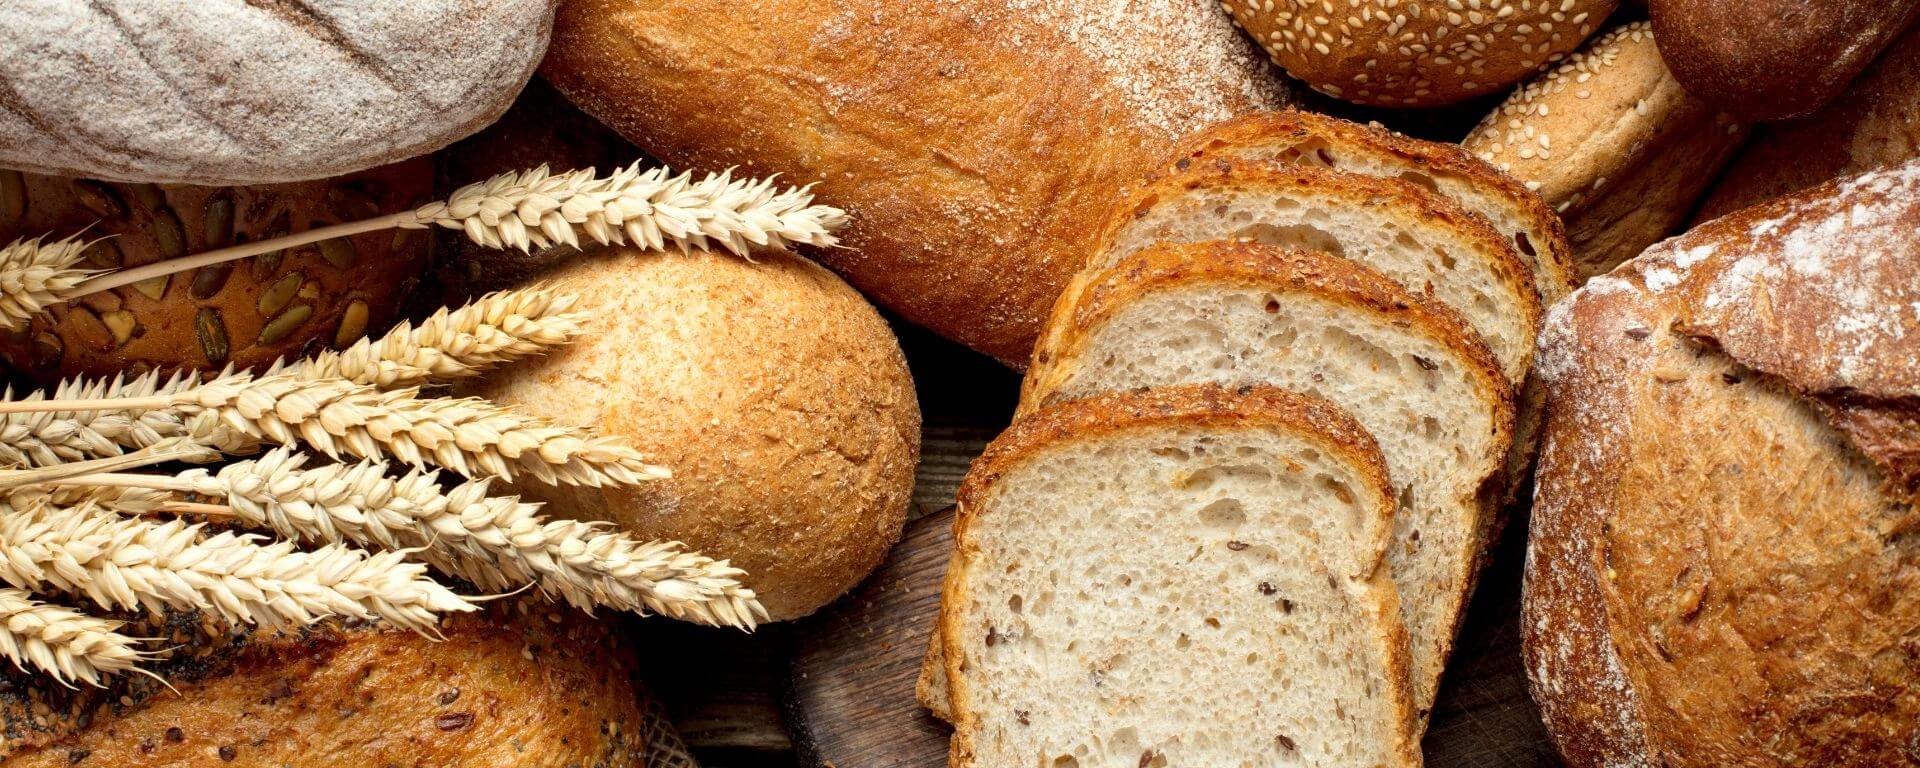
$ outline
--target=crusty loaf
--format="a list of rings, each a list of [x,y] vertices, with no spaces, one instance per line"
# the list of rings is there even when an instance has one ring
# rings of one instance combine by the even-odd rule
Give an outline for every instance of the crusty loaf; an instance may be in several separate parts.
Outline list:
[[[1132,254],[1161,243],[1237,239],[1316,250],[1352,259],[1387,275],[1414,294],[1434,300],[1457,313],[1482,336],[1512,382],[1525,380],[1541,306],[1529,265],[1520,259],[1512,243],[1480,218],[1451,201],[1410,182],[1303,166],[1285,167],[1228,157],[1182,160],[1116,204],[1088,267],[1103,269]]]
[[[1455,145],[1416,140],[1382,128],[1295,110],[1245,116],[1213,125],[1186,138],[1176,149],[1176,157],[1199,159],[1211,156],[1241,157],[1290,164],[1320,166],[1363,175],[1394,177],[1430,188],[1489,222],[1509,239],[1532,268],[1544,305],[1556,302],[1577,284],[1571,271],[1571,250],[1561,221],[1540,197],[1522,184]]]
[[[1602,273],[1671,233],[1687,216],[1715,175],[1745,139],[1747,128],[1688,94],[1666,69],[1648,23],[1635,21],[1603,35],[1558,67],[1536,78],[1493,111],[1462,142],[1467,150],[1523,181],[1564,216],[1579,279]]]
[[[665,162],[714,169],[736,165],[755,175],[780,173],[795,183],[817,183],[820,198],[854,214],[843,247],[819,255],[867,295],[906,318],[1014,365],[1023,365],[1052,301],[1094,242],[1089,223],[1103,215],[1122,185],[1147,172],[1177,137],[1211,122],[1288,102],[1280,81],[1209,0],[953,0],[937,3],[884,0],[690,0],[638,3],[627,0],[570,0],[562,5],[544,75],[580,106]]]
[[[1920,165],[1905,166],[1819,187],[1702,225],[1593,282],[1550,316],[1540,366],[1550,397],[1525,586],[1525,652],[1532,690],[1560,750],[1574,768],[1625,766],[1888,766],[1913,764],[1920,739],[1920,593],[1913,586],[1920,564],[1915,403],[1920,401],[1920,242]]]
[[[1772,120],[1810,114],[1844,91],[1850,81],[1920,14],[1920,1],[1903,0],[1650,0],[1647,6],[1663,52],[1686,91],[1747,120]]]
[[[1916,25],[1899,39],[1838,98],[1814,114],[1798,120],[1764,124],[1756,128],[1754,137],[1733,161],[1695,215],[1695,221],[1705,221],[1827,181],[1899,164],[1920,156],[1920,25]]]
[[[612,624],[531,598],[443,621],[444,642],[398,630],[324,623],[292,635],[249,631],[204,637],[198,616],[175,617],[167,626],[127,628],[183,646],[174,660],[153,665],[175,690],[138,676],[122,676],[108,689],[63,689],[7,668],[0,677],[0,719],[5,725],[0,754],[8,766],[103,768],[266,766],[321,768],[364,766],[595,765],[610,768],[648,768],[650,732],[637,692],[636,657]]]
[[[0,166],[61,176],[216,185],[273,183],[336,176],[425,154],[483,127],[501,114],[529,78],[547,45],[556,0],[413,0],[399,4],[345,0],[275,0],[271,2],[210,2],[206,0],[16,0],[0,6],[0,61],[6,62],[7,83],[0,90]]]
[[[1215,242],[1143,250],[1094,278],[1076,301],[1056,308],[1057,346],[1039,350],[1024,410],[1105,393],[1197,382],[1273,386],[1326,400],[1345,409],[1376,439],[1382,451],[1399,505],[1389,562],[1410,640],[1415,705],[1423,717],[1430,709],[1484,544],[1512,430],[1513,406],[1509,387],[1490,351],[1454,314],[1435,310],[1372,269],[1324,254],[1256,244]]]
[[[472,392],[532,413],[626,438],[674,476],[637,487],[596,489],[525,484],[520,491],[548,502],[550,512],[586,519],[612,519],[644,539],[674,539],[748,571],[747,579],[775,621],[807,615],[857,583],[881,561],[902,530],[918,455],[921,420],[911,378],[893,332],[868,303],[829,271],[793,254],[763,253],[752,262],[719,253],[659,254],[617,248],[577,256],[540,275],[556,292],[578,295],[587,333],[564,351],[499,370]]]
[[[1042,410],[1020,420],[978,459],[962,488],[940,624],[956,715],[951,766],[1162,766],[1213,765],[1418,766],[1408,688],[1404,633],[1382,561],[1394,502],[1379,453],[1360,426],[1328,403],[1268,388],[1225,389],[1202,384],[1101,397]]]

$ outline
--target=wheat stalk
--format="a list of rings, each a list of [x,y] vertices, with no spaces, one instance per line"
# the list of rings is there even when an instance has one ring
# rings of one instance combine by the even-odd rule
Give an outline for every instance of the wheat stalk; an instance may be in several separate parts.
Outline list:
[[[0,654],[11,660],[16,668],[24,671],[31,665],[68,687],[77,681],[103,688],[102,676],[127,671],[142,671],[135,665],[150,658],[152,654],[135,648],[137,641],[117,633],[122,623],[88,616],[72,609],[35,601],[29,593],[19,589],[0,588]]]
[[[258,441],[204,414],[191,417],[166,409],[141,409],[117,412],[52,410],[27,408],[0,414],[0,466],[27,467],[48,467],[72,461],[117,456],[131,449],[141,449],[174,437],[191,437],[197,442],[231,455],[255,452]],[[53,401],[89,401],[167,396],[186,391],[199,384],[197,375],[177,374],[164,379],[155,371],[128,380],[119,375],[109,380],[70,379],[59,384],[53,394]],[[49,399],[38,391],[19,401],[12,401],[10,389],[0,396],[7,402],[41,402]]]
[[[89,244],[74,236],[48,243],[43,238],[17,239],[0,250],[0,330],[10,330],[27,322],[47,305],[61,302],[78,295],[75,288],[98,271],[75,268]]]
[[[202,537],[202,526],[175,520],[158,523],[112,516],[86,505],[69,508],[40,504],[24,509],[0,508],[0,579],[29,591],[52,588],[83,595],[105,608],[160,610],[166,608],[201,610],[236,624],[260,624],[273,628],[298,627],[331,616],[384,620],[425,634],[434,627],[440,614],[475,610],[475,605],[424,576],[425,565],[404,561],[405,552],[371,553],[333,544],[310,552],[296,551],[289,542],[260,543],[261,537],[224,532]]]
[[[487,368],[542,353],[575,339],[582,331],[584,316],[570,311],[576,300],[573,296],[556,294],[542,285],[490,294],[455,310],[441,309],[415,327],[404,321],[377,341],[363,338],[344,351],[327,350],[311,359],[288,366],[306,379],[337,377],[385,389],[445,383],[478,375]]]
[[[218,458],[218,452],[197,443],[189,438],[180,437],[165,439],[151,446],[118,456],[73,462],[32,469],[0,470],[0,490],[47,483],[79,475],[116,471],[172,461],[205,461]]]

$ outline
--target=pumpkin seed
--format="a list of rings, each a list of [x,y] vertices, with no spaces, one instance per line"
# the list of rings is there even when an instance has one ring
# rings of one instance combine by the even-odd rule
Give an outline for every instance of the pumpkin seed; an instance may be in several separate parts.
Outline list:
[[[82,254],[87,264],[95,268],[106,269],[118,268],[124,265],[125,260],[124,255],[114,238],[102,238],[89,245]]]
[[[313,313],[311,305],[302,304],[292,307],[263,327],[258,337],[258,344],[273,344],[279,342],[306,322]]]
[[[220,365],[226,362],[230,353],[230,346],[223,318],[219,310],[212,308],[203,308],[196,314],[195,321],[196,335],[205,360],[211,365]]]
[[[293,272],[281,278],[262,292],[257,301],[257,309],[262,316],[270,317],[278,313],[292,301],[303,282],[303,275],[298,272]]]
[[[326,195],[330,210],[341,220],[349,221],[372,217],[380,213],[380,208],[371,191],[358,184],[343,184],[329,188]]]
[[[131,284],[132,288],[152,300],[161,301],[170,285],[171,275],[163,275]]]
[[[369,307],[365,301],[357,299],[350,302],[345,309],[334,338],[334,347],[343,349],[358,340],[364,335],[369,317]]]
[[[123,220],[127,217],[128,209],[118,193],[104,183],[91,180],[79,179],[72,182],[80,203],[99,218]]]
[[[263,282],[277,271],[287,252],[283,249],[256,256],[251,261],[250,271],[254,281]],[[261,233],[259,239],[269,239],[283,236],[290,233],[289,214],[282,210]]]
[[[64,342],[57,336],[48,332],[42,332],[34,336],[30,352],[30,364],[37,369],[50,369],[56,367],[61,361],[64,355]]]
[[[193,298],[202,300],[209,299],[218,294],[228,280],[234,268],[233,262],[224,262],[200,268],[195,271],[191,284],[190,293]]]
[[[187,254],[188,248],[184,228],[177,215],[170,209],[162,208],[154,211],[150,228],[157,244],[160,256],[165,259],[178,258]]]
[[[24,177],[19,171],[0,170],[0,226],[10,227],[19,225],[25,214],[27,201]]]
[[[231,194],[223,192],[211,198],[207,203],[203,212],[202,223],[203,248],[214,249],[222,248],[230,244],[234,239],[235,204]]]
[[[164,192],[158,185],[150,183],[136,183],[128,185],[136,200],[149,210],[156,210],[166,207],[167,203]]]
[[[102,313],[100,319],[112,335],[114,346],[120,346],[125,344],[135,335],[138,328],[137,319],[133,313],[123,310]]]
[[[351,267],[356,259],[356,253],[352,242],[346,238],[337,238],[321,241],[317,244],[323,258],[337,268],[344,269]]]

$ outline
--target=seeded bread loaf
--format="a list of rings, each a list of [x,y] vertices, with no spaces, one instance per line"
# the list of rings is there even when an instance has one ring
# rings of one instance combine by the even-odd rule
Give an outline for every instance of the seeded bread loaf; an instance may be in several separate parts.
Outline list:
[[[1747,128],[1685,92],[1664,65],[1649,24],[1635,21],[1602,35],[1559,67],[1534,79],[1485,118],[1463,142],[1464,148],[1524,182],[1562,215],[1573,246],[1575,269],[1581,279],[1603,273],[1670,233],[1685,220],[1718,171],[1745,140]]]
[[[143,282],[52,306],[28,323],[0,333],[0,362],[42,383],[75,375],[98,377],[180,367],[215,369],[231,364],[245,369],[350,343],[391,323],[428,263],[432,237],[421,231],[395,230],[337,239]],[[423,158],[323,181],[249,187],[217,188],[70,179],[0,170],[0,244],[21,237],[80,235],[94,241],[84,266],[99,269],[127,267],[406,209],[433,198],[432,162]]]
[[[562,6],[544,76],[580,106],[661,160],[677,165],[781,175],[793,183],[816,183],[822,201],[848,209],[854,216],[843,247],[817,254],[872,299],[908,319],[1012,364],[1023,365],[1055,296],[1094,243],[1088,221],[1103,215],[1122,186],[1148,171],[1179,136],[1217,120],[1287,104],[1285,86],[1209,0],[959,0],[929,4],[888,0],[687,0],[669,3],[616,0],[569,0]]]
[[[1651,0],[1647,6],[1663,52],[1680,83],[1692,94],[1747,120],[1770,120],[1807,115],[1830,101],[1920,14],[1920,2],[1910,0]]]
[[[950,766],[1209,766],[1299,764],[1342,768],[1411,767],[1420,764],[1407,676],[1405,635],[1383,563],[1394,503],[1380,455],[1365,431],[1333,405],[1269,388],[1227,389],[1198,385],[1098,397],[1042,410],[1022,418],[985,451],[963,483],[940,625],[956,716]]]
[[[1223,0],[1222,7],[1290,73],[1322,93],[1357,103],[1385,107],[1432,107],[1501,91],[1579,46],[1615,9],[1618,0],[1489,0],[1485,2],[1402,2],[1398,0],[1355,0],[1337,5],[1319,0]]]
[[[853,586],[878,564],[901,533],[918,454],[921,419],[910,375],[892,331],[869,304],[830,272],[795,255],[766,252],[751,262],[721,253],[661,254],[614,248],[566,260],[539,276],[559,292],[577,295],[586,318],[584,337],[563,351],[500,370],[472,392],[549,418],[626,438],[674,477],[630,488],[579,488],[526,484],[518,490],[548,503],[548,512],[586,519],[610,519],[643,538],[671,538],[740,567],[775,621],[807,615]]]
[[[1561,751],[1573,768],[1628,766],[1893,766],[1914,764],[1920,742],[1920,524],[1916,402],[1920,402],[1920,243],[1920,166],[1909,165],[1811,189],[1701,225],[1590,283],[1548,319],[1540,366],[1550,397],[1524,592],[1525,656],[1532,692]]]
[[[547,44],[556,0],[424,0],[402,3],[366,3],[353,0],[277,0],[273,2],[186,0],[20,0],[0,6],[0,61],[32,65],[8,67],[0,105],[0,166],[53,175],[214,185],[271,183],[337,176],[429,153],[484,126],[503,112],[532,72]]]

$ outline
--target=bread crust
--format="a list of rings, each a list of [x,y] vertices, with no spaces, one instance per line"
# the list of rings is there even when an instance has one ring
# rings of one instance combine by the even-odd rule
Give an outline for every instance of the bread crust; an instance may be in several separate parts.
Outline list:
[[[1650,0],[1648,8],[1662,51],[1680,82],[1693,94],[1748,120],[1773,120],[1808,115],[1837,96],[1920,12],[1920,3],[1913,0],[1759,0],[1748,2],[1725,2],[1721,0]]]
[[[1816,188],[1717,220],[1651,250],[1556,309],[1543,336],[1541,368],[1551,397],[1522,605],[1530,685],[1557,744],[1573,768],[1612,766],[1878,766],[1910,763],[1920,743],[1920,602],[1913,588],[1920,557],[1912,486],[1920,324],[1913,273],[1920,265],[1920,168],[1910,165]]]
[[[1174,149],[1174,159],[1202,159],[1211,156],[1265,157],[1257,151],[1284,151],[1319,139],[1345,151],[1406,168],[1407,172],[1443,179],[1497,197],[1527,221],[1529,241],[1515,246],[1530,263],[1544,304],[1552,305],[1578,284],[1571,270],[1571,248],[1562,222],[1541,197],[1510,176],[1456,145],[1418,140],[1378,127],[1297,110],[1246,115],[1216,124],[1186,138]],[[1318,164],[1330,164],[1324,157]]]
[[[818,256],[869,296],[907,319],[1021,368],[1053,300],[1094,240],[1086,223],[1102,216],[1122,185],[1148,170],[1177,136],[1223,118],[1287,104],[1285,86],[1205,0],[1156,0],[1092,6],[1067,0],[962,0],[930,4],[875,0],[687,0],[669,3],[573,0],[562,6],[544,75],[581,107],[666,163],[709,169],[736,166],[753,175],[781,174],[792,183],[817,183],[820,200],[853,213],[843,244]]]
[[[961,617],[944,606],[961,605],[968,585],[968,570],[978,552],[969,525],[981,513],[994,484],[1010,470],[1055,445],[1156,427],[1175,426],[1222,429],[1283,428],[1312,441],[1354,469],[1356,478],[1370,486],[1377,503],[1375,527],[1387,528],[1393,512],[1393,497],[1386,467],[1371,436],[1346,413],[1324,401],[1269,387],[1225,388],[1207,383],[1105,395],[1056,405],[1021,418],[998,437],[974,463],[960,488],[955,523],[955,550],[942,591],[942,610],[938,631],[953,709],[954,733],[949,764],[957,768],[974,765],[973,722],[976,715],[957,704],[965,701],[964,654],[958,651]],[[1400,621],[1397,594],[1386,574],[1384,538],[1369,573],[1350,580],[1376,601],[1370,607],[1384,633],[1379,639],[1387,651],[1385,676],[1400,693],[1394,698],[1404,729],[1392,736],[1403,768],[1420,765],[1404,629]]]

